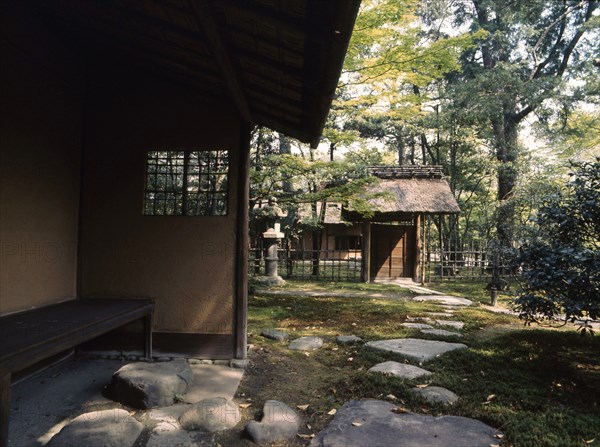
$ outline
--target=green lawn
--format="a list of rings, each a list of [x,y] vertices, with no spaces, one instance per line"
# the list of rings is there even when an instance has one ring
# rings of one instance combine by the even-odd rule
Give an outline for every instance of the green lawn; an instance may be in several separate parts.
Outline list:
[[[423,366],[434,373],[428,380],[405,381],[365,372],[376,363],[390,359],[404,361],[400,356],[372,352],[358,347],[343,347],[335,345],[335,335],[355,334],[367,341],[383,338],[415,337],[428,338],[417,331],[403,328],[400,324],[409,317],[423,316],[426,311],[440,310],[430,303],[417,303],[401,298],[411,296],[406,290],[394,286],[370,284],[319,284],[288,284],[287,290],[357,291],[393,293],[394,299],[321,297],[317,298],[251,296],[249,304],[249,338],[253,345],[248,368],[237,397],[254,404],[243,412],[246,419],[253,419],[266,399],[279,399],[292,406],[309,405],[306,410],[300,410],[307,424],[301,432],[307,435],[318,432],[332,419],[329,412],[351,399],[369,398],[388,399],[413,411],[431,414],[453,414],[477,418],[501,430],[505,435],[501,445],[518,447],[561,446],[600,446],[600,338],[580,335],[573,330],[555,330],[525,327],[515,317],[490,312],[478,306],[455,311],[456,318],[466,323],[461,341],[469,346],[468,350],[453,351]],[[320,335],[327,343],[318,351],[306,354],[287,350],[287,343],[268,340],[259,335],[261,330],[270,327],[286,330],[293,336]],[[428,384],[446,387],[462,397],[457,404],[449,408],[425,403],[412,397],[408,390],[417,384]],[[221,439],[221,445],[253,445],[248,441],[230,434]],[[306,445],[309,441],[299,438],[288,445]]]

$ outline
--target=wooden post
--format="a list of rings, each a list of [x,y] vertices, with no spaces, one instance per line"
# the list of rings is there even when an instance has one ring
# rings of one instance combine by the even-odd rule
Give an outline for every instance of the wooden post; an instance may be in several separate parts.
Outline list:
[[[362,282],[370,282],[370,267],[371,245],[371,222],[366,222],[362,224],[363,243],[362,252]]]
[[[249,198],[249,162],[251,127],[250,123],[243,123],[240,130],[240,135],[238,173],[238,190],[236,206],[237,217],[235,262],[236,270],[235,278],[236,282],[235,299],[235,323],[234,327],[235,333],[235,357],[239,359],[245,359],[247,355],[247,313],[248,291],[248,246]]]
[[[413,281],[418,283],[419,277],[420,265],[421,253],[422,249],[421,244],[421,215],[417,214],[414,221],[415,227],[415,253],[413,262],[414,266],[413,275]]]
[[[427,259],[427,227],[426,223],[427,217],[424,213],[422,220],[422,224],[423,228],[422,233],[422,253],[421,272],[421,285],[425,284],[426,263]]]
[[[145,344],[144,351],[146,359],[151,360],[152,356],[152,314],[148,314],[144,319]]]
[[[11,376],[10,372],[6,373],[0,373],[0,447],[8,447],[9,422],[10,406],[10,396]]]

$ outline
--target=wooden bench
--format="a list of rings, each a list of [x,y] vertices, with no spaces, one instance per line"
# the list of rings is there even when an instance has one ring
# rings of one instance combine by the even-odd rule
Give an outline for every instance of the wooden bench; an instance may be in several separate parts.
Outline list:
[[[7,447],[10,397],[11,375],[17,372],[60,353],[72,349],[81,344],[136,320],[142,320],[144,324],[145,340],[145,357],[150,358],[152,354],[152,325],[151,321],[153,308],[152,300],[147,299],[91,299],[71,301],[0,317],[0,447]]]

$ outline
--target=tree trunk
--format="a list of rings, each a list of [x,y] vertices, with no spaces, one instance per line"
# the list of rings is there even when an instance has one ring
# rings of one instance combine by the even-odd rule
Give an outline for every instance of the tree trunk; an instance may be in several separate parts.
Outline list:
[[[509,113],[505,113],[503,120],[496,120],[492,122],[493,130],[496,142],[496,155],[497,159],[500,163],[498,170],[498,193],[497,198],[499,202],[496,224],[497,236],[500,247],[507,247],[511,245],[514,240],[515,212],[515,206],[512,198],[517,180],[517,169],[515,163],[519,150],[517,138],[518,138],[518,123],[513,119]]]

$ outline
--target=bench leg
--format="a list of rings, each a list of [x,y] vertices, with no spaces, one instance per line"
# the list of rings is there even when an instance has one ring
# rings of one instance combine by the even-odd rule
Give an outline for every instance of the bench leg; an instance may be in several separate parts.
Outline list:
[[[9,418],[10,408],[10,397],[11,373],[5,373],[0,375],[0,447],[8,447]]]
[[[144,349],[146,359],[150,360],[152,357],[152,315],[147,315],[144,319],[145,343],[145,351]]]

